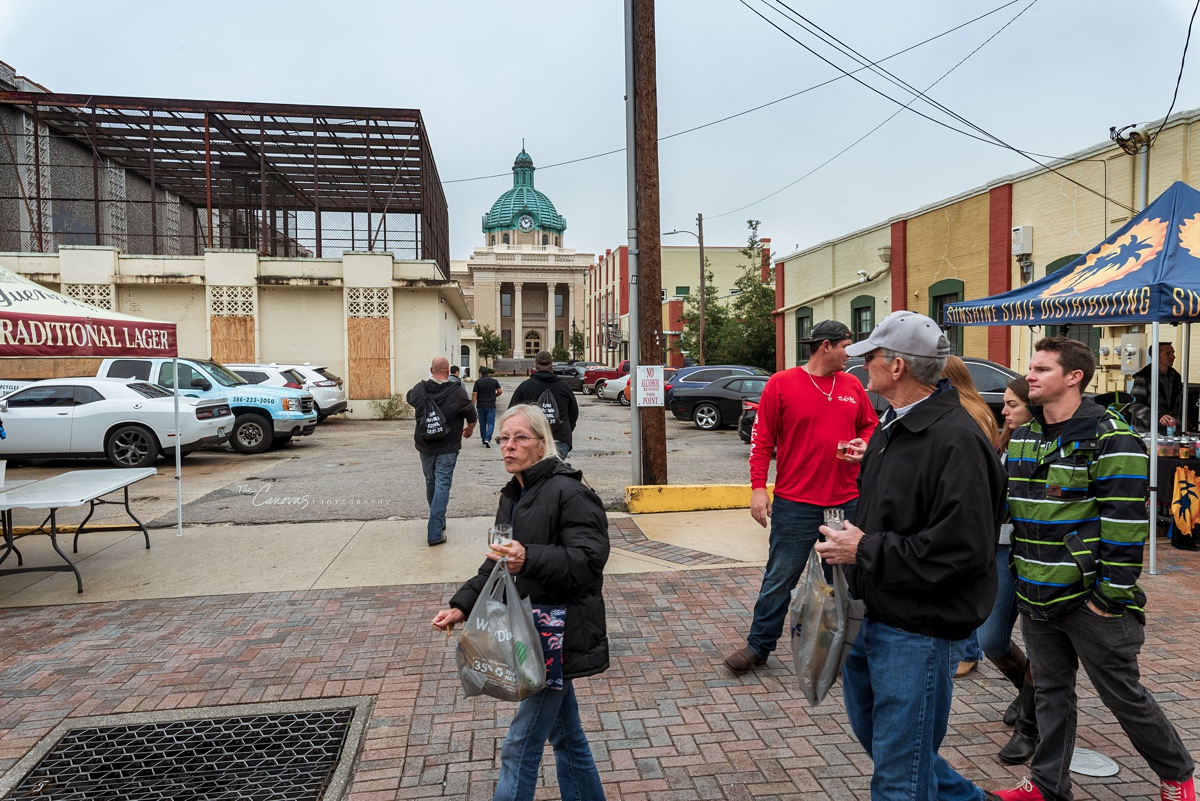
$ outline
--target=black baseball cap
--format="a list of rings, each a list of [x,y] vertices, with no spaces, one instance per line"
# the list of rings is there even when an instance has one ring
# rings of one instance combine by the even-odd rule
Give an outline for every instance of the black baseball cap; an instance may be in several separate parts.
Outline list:
[[[827,340],[833,343],[854,339],[850,330],[845,324],[835,320],[825,320],[815,325],[812,329],[810,335],[801,341],[808,343],[819,343]]]

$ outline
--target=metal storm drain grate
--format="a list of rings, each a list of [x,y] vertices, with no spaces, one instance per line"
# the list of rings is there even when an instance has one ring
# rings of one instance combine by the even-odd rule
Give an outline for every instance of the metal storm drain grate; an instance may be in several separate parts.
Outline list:
[[[229,800],[330,801],[343,796],[370,707],[370,699],[351,698],[326,701],[265,704],[69,720],[60,726],[6,776],[0,787],[7,799],[32,799],[40,801],[190,801]]]

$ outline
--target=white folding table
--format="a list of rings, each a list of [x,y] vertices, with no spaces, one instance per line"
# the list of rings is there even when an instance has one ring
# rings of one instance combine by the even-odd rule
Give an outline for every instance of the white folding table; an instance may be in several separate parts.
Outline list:
[[[81,576],[74,562],[58,545],[56,516],[59,508],[89,505],[88,514],[76,529],[73,545],[77,553],[79,536],[100,504],[121,504],[135,525],[117,526],[105,525],[105,531],[142,531],[147,549],[151,548],[148,532],[129,507],[129,486],[156,474],[155,468],[111,469],[70,471],[44,480],[28,482],[6,482],[0,489],[0,511],[3,515],[4,552],[0,557],[1,565],[12,552],[17,555],[18,567],[0,569],[0,576],[28,572],[73,572],[76,578],[78,592],[83,593]],[[16,548],[11,513],[14,508],[45,509],[50,513],[37,530],[20,535],[47,534],[53,547],[66,564],[45,566],[24,566],[20,552]],[[106,500],[102,497],[124,489],[123,500]]]

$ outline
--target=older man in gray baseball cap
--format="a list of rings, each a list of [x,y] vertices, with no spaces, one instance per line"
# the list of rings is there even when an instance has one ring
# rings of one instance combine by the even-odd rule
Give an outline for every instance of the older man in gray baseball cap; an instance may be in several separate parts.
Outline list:
[[[845,565],[852,596],[866,601],[867,616],[843,668],[844,698],[851,727],[873,761],[872,800],[937,798],[941,801],[980,801],[984,792],[952,769],[937,753],[947,729],[953,685],[952,674],[965,640],[990,612],[997,586],[994,557],[1003,505],[1005,474],[988,441],[960,404],[957,391],[940,376],[951,346],[936,321],[908,310],[889,314],[866,339],[846,348],[848,355],[863,355],[871,389],[892,404],[869,442],[862,465],[856,518],[841,531],[820,528],[827,539],[814,547],[828,563]]]

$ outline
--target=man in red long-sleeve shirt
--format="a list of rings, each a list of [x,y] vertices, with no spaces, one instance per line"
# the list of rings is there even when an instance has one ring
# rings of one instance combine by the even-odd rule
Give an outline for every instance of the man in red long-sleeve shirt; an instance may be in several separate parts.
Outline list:
[[[808,342],[811,354],[807,364],[771,375],[763,391],[753,431],[749,462],[752,488],[751,515],[765,528],[770,520],[769,554],[747,644],[723,660],[727,668],[739,675],[766,662],[781,636],[791,594],[800,578],[824,520],[825,508],[842,507],[846,520],[852,520],[857,500],[858,464],[878,420],[860,381],[844,373],[847,357],[845,349],[853,340],[848,326],[829,319],[814,326]],[[773,501],[769,501],[766,483],[772,454],[776,460],[776,481]],[[845,458],[837,458],[838,442],[851,442]]]

